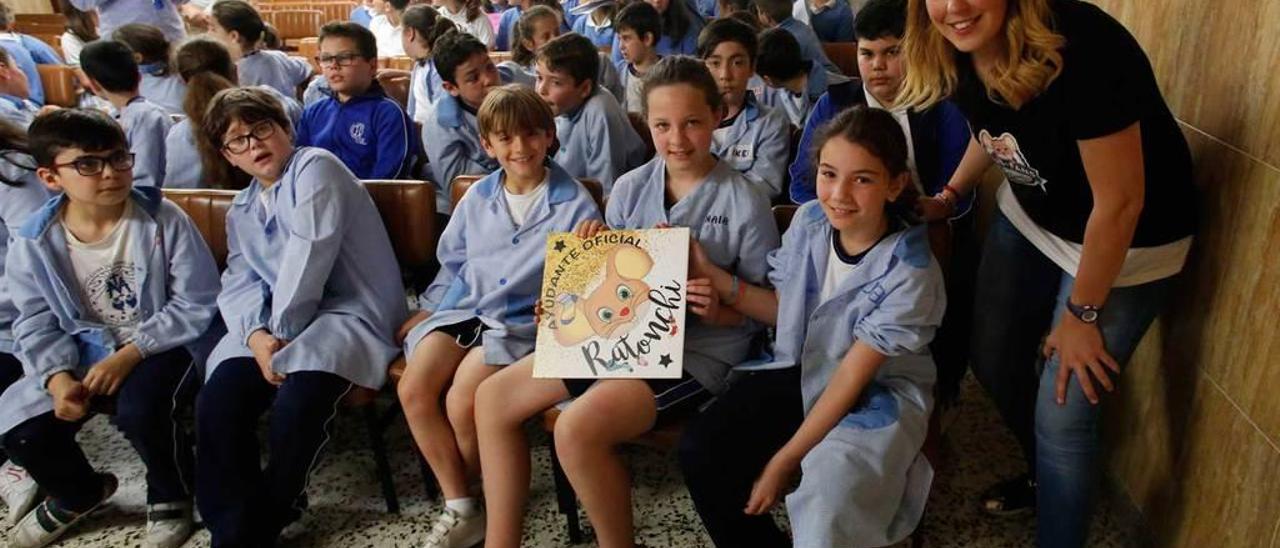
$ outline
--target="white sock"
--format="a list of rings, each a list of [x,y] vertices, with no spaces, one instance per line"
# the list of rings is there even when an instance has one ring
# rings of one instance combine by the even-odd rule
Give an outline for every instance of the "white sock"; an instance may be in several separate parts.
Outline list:
[[[447,499],[445,503],[446,508],[453,510],[463,517],[472,517],[480,512],[478,499],[474,497],[467,497],[463,498]]]

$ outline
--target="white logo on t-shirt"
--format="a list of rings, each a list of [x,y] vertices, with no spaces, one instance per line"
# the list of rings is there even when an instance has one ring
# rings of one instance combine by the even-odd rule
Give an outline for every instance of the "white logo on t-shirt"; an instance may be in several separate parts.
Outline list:
[[[985,128],[979,132],[979,140],[985,150],[1011,183],[1027,186],[1035,186],[1047,193],[1045,186],[1047,182],[1039,173],[1037,169],[1031,167],[1013,135],[1007,132],[993,138]]]
[[[352,139],[358,144],[363,145],[367,145],[365,135],[366,127],[364,123],[358,122],[350,126],[349,133]]]

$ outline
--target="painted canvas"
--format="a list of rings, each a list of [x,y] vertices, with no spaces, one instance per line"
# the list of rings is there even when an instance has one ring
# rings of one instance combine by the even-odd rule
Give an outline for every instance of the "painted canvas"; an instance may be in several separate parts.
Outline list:
[[[605,231],[584,240],[571,233],[553,233],[548,237],[534,368],[535,378],[677,378],[681,376],[685,327],[689,232],[687,228]]]

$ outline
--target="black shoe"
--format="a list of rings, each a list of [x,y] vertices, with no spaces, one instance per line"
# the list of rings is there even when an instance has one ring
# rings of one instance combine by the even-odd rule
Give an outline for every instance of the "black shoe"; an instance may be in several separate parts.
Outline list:
[[[1015,478],[1001,482],[985,491],[981,498],[981,508],[985,513],[996,516],[1011,516],[1033,512],[1035,509],[1037,484],[1027,475],[1022,475]]]

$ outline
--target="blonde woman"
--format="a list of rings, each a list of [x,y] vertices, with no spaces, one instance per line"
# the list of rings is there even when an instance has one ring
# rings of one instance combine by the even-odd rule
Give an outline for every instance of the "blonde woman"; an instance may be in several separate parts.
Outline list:
[[[998,191],[999,212],[993,222],[979,270],[972,365],[1021,445],[1031,473],[996,486],[983,498],[984,509],[999,515],[1039,507],[1040,546],[1083,546],[1087,535],[1098,442],[1096,428],[1102,394],[1116,390],[1120,370],[1169,296],[1190,246],[1196,220],[1189,150],[1157,86],[1150,63],[1136,41],[1118,22],[1091,4],[1071,0],[909,0],[905,45],[909,69],[898,103],[921,108],[950,96],[969,119],[973,135],[964,158],[945,190],[920,202],[926,218],[943,218],[994,161],[1007,178]]]

